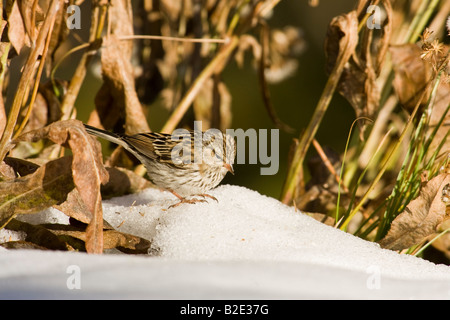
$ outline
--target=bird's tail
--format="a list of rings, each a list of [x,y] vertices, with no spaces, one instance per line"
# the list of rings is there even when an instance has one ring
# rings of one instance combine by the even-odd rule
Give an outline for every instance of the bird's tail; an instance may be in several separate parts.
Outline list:
[[[116,144],[126,147],[126,143],[123,141],[121,136],[117,134],[104,130],[90,126],[91,125],[84,124],[86,131],[90,134],[104,139]]]

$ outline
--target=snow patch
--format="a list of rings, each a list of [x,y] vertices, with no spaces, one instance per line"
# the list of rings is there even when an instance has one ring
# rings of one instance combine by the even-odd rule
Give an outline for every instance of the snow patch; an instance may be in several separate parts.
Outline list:
[[[140,193],[103,201],[104,219],[117,230],[142,237],[153,242],[149,256],[110,255],[94,256],[79,253],[0,250],[0,297],[15,297],[19,295],[37,297],[44,292],[49,297],[78,295],[84,297],[133,297],[137,294],[147,298],[276,298],[450,298],[450,267],[429,262],[412,256],[402,255],[323,224],[276,200],[243,187],[223,185],[210,192],[219,202],[206,198],[207,203],[185,204],[172,208],[168,208],[179,200],[171,194],[154,189],[148,189]],[[21,216],[21,219],[32,223],[67,223],[67,217],[57,210],[49,209],[36,215]],[[63,282],[68,276],[64,269],[71,264],[80,265],[83,289],[76,293],[67,289]],[[0,230],[0,240],[8,237],[7,230]]]

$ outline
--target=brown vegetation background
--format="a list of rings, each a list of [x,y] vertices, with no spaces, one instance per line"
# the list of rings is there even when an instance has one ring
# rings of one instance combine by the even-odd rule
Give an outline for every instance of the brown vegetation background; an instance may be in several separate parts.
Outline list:
[[[11,248],[25,246],[101,253],[106,248],[117,248],[128,253],[146,253],[151,240],[120,233],[103,221],[101,199],[137,191],[149,186],[143,167],[132,157],[119,148],[100,143],[85,132],[82,122],[113,131],[130,134],[148,131],[170,132],[179,127],[191,127],[194,120],[202,120],[203,128],[280,129],[279,172],[272,176],[260,176],[260,165],[237,165],[235,176],[228,176],[223,182],[247,187],[276,198],[324,222],[390,249],[448,263],[450,249],[449,202],[449,106],[450,102],[448,32],[445,22],[450,13],[450,2],[435,0],[284,1],[272,0],[117,0],[103,1],[24,0],[2,2],[0,57],[0,84],[2,91],[0,102],[0,228],[27,231],[26,242],[1,244]],[[71,217],[71,226],[32,226],[15,219],[18,214],[32,214],[53,205]],[[66,8],[73,4],[80,8],[80,29],[67,29],[66,21],[74,17]],[[366,9],[371,5],[380,9],[380,28],[367,28],[375,13]]]

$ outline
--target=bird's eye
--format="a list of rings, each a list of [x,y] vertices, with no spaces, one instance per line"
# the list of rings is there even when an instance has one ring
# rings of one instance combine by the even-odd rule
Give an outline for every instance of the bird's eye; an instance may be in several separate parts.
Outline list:
[[[222,161],[221,154],[215,150],[213,148],[211,151],[212,158],[213,156],[216,159],[218,159],[213,161]]]

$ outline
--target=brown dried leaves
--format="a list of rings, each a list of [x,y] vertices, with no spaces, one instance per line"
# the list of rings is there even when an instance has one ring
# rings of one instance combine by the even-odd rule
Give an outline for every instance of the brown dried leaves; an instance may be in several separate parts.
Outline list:
[[[110,128],[115,126],[121,117],[125,119],[125,131],[129,134],[134,134],[140,132],[146,132],[150,131],[146,118],[136,92],[132,66],[130,61],[130,57],[124,54],[122,41],[113,36],[110,36],[103,41],[104,48],[101,55],[102,72],[104,83],[96,97],[96,101],[97,111],[105,126]]]
[[[379,75],[391,34],[392,19],[391,18],[392,10],[388,1],[383,1],[387,17],[384,22],[379,39],[375,42],[373,34],[373,29],[367,28],[363,28],[363,35],[359,38],[358,33],[359,16],[364,8],[360,8],[360,12],[352,11],[348,14],[339,16],[333,19],[329,27],[326,39],[325,50],[327,57],[327,71],[331,74],[336,66],[339,56],[345,54],[350,56],[341,75],[337,89],[341,95],[347,99],[354,109],[357,117],[372,117],[377,113],[380,95],[380,90],[376,82]],[[364,132],[364,126],[360,125],[360,129]],[[358,42],[362,44],[358,47],[356,46]],[[344,43],[345,39],[350,40]]]
[[[24,46],[31,47],[35,45],[36,41],[45,17],[44,11],[41,7],[42,3],[38,1],[28,0],[24,0],[20,1],[7,1],[6,7],[8,26],[8,38],[18,55]],[[67,2],[62,9],[58,10],[53,29],[48,53],[49,53],[48,66],[51,65],[53,54],[68,34],[68,29],[66,24],[67,14],[66,8],[68,4]]]
[[[25,28],[19,8],[17,1],[13,2],[11,7],[7,7],[6,9],[8,16],[8,38],[18,55],[25,44],[26,40],[25,33]]]
[[[29,214],[37,212],[55,204],[59,204],[66,200],[67,195],[74,187],[70,168],[71,158],[67,157],[52,161],[42,166],[34,173],[12,180],[4,181],[0,183],[0,227],[6,225],[16,214]]]
[[[0,169],[5,181],[0,181],[0,228],[5,226],[11,230],[20,230],[27,234],[25,243],[7,243],[8,248],[46,248],[56,250],[85,250],[90,253],[102,253],[104,249],[116,248],[127,253],[146,253],[150,245],[148,240],[114,230],[103,220],[101,190],[112,197],[149,187],[149,182],[131,172],[111,168],[107,171],[103,164],[100,143],[85,132],[83,124],[79,120],[57,121],[48,126],[28,132],[20,136],[15,142],[21,141],[34,142],[45,138],[57,144],[71,149],[73,156],[67,156],[45,162],[41,167],[26,160],[10,158],[6,158]],[[59,225],[44,225],[34,226],[12,219],[19,214],[31,214],[35,213],[52,206],[79,222],[67,226]],[[114,179],[109,179],[110,174]]]
[[[428,53],[416,45],[412,44],[405,44],[403,45],[391,46],[389,49],[392,57],[393,67],[395,74],[393,84],[395,91],[400,103],[407,111],[411,112],[415,107],[419,102],[423,110],[427,104],[433,88],[429,85],[436,71],[436,64],[428,61],[424,55]],[[429,133],[431,133],[439,122],[443,120],[442,124],[438,129],[431,143],[427,157],[429,158],[441,143],[443,139],[447,139],[441,147],[441,152],[444,157],[450,148],[450,136],[448,136],[448,126],[450,122],[450,113],[448,109],[450,98],[450,85],[443,76],[437,88],[432,110],[429,121]],[[443,46],[443,52],[436,57],[439,60],[445,57],[444,53],[448,52],[449,46]],[[418,100],[423,96],[422,101]]]
[[[69,120],[54,123],[46,127],[28,132],[20,136],[16,141],[36,141],[42,139],[48,139],[57,144],[70,147],[74,157],[65,157],[47,162],[33,173],[17,179],[0,183],[0,187],[4,190],[13,190],[13,192],[4,192],[0,216],[3,225],[17,214],[34,213],[49,206],[60,204],[66,200],[69,193],[75,188],[91,217],[79,220],[88,222],[86,248],[88,252],[101,253],[103,249],[103,238],[102,234],[103,226],[100,186],[108,181],[108,174],[102,163],[102,158],[100,144],[86,133],[81,122],[76,120]]]
[[[350,13],[333,18],[328,29],[325,41],[325,52],[327,56],[327,69],[330,73],[336,67],[336,63],[341,60],[347,61],[349,57],[353,54],[358,42],[358,29],[357,31],[358,21],[356,11],[351,11]]]
[[[425,95],[420,103],[423,105],[427,103],[431,89],[428,85],[432,75],[431,67],[432,66],[420,58],[422,51],[416,44],[403,44],[403,45],[390,46],[389,50],[391,54],[393,66],[395,73],[393,84],[396,93],[400,102],[406,110],[410,111],[413,110],[422,94],[424,89],[428,89],[428,91]]]
[[[133,34],[133,19],[131,9],[131,2],[123,0],[112,0],[109,9],[109,18],[112,22],[111,27],[111,34],[103,38],[103,48],[101,52],[101,58],[102,74],[104,82],[97,95],[95,101],[98,115],[101,120],[104,127],[109,129],[117,127],[118,122],[125,120],[124,126],[126,134],[132,134],[150,131],[147,121],[135,88],[135,81],[133,67],[130,61],[132,52],[132,41],[120,41],[117,37],[124,36],[129,36]]]
[[[443,192],[450,184],[450,173],[441,173],[423,185],[417,198],[410,202],[402,213],[395,218],[387,235],[379,242],[382,247],[394,250],[400,250],[408,248],[419,243],[435,233],[442,222],[450,217],[450,206],[444,200]]]
[[[60,0],[44,1],[25,0],[8,2],[5,6],[5,20],[0,25],[3,38],[0,48],[0,85],[4,86],[4,78],[8,76],[10,59],[14,57],[15,50],[19,55],[25,46],[31,47],[29,57],[23,69],[22,76],[7,119],[2,97],[0,101],[0,132],[6,127],[1,142],[1,160],[9,153],[9,157],[0,162],[0,228],[22,228],[34,246],[52,249],[78,249],[68,238],[83,242],[82,249],[92,253],[101,253],[104,249],[114,247],[125,247],[134,253],[141,252],[147,243],[141,239],[112,230],[103,220],[101,191],[110,196],[116,196],[148,187],[148,182],[128,171],[110,170],[114,179],[108,182],[109,174],[103,165],[100,144],[86,133],[81,122],[75,120],[59,121],[70,117],[67,106],[61,106],[61,101],[68,102],[73,95],[73,90],[62,90],[70,82],[56,79],[44,85],[34,81],[41,76],[35,73],[38,61],[50,63],[57,48],[63,44],[68,30],[66,22],[68,4]],[[130,0],[113,0],[108,8],[108,16],[112,33],[102,39],[102,68],[104,79],[104,86],[97,100],[100,114],[117,116],[110,127],[125,123],[127,132],[150,131],[135,91],[134,74],[130,61],[133,42],[118,40],[120,36],[133,35],[133,18]],[[28,227],[23,224],[18,225],[14,217],[19,214],[33,214],[53,205],[71,218],[71,227],[51,226]],[[34,233],[43,234],[56,241],[47,246],[46,242],[34,237]],[[70,83],[77,85],[82,77],[77,69]],[[27,104],[28,95],[38,88],[37,95]],[[66,245],[61,246],[50,233],[54,234]],[[70,148],[72,156],[64,156],[65,148]],[[91,32],[97,34],[100,30],[91,28]],[[80,66],[87,62],[82,59]]]

